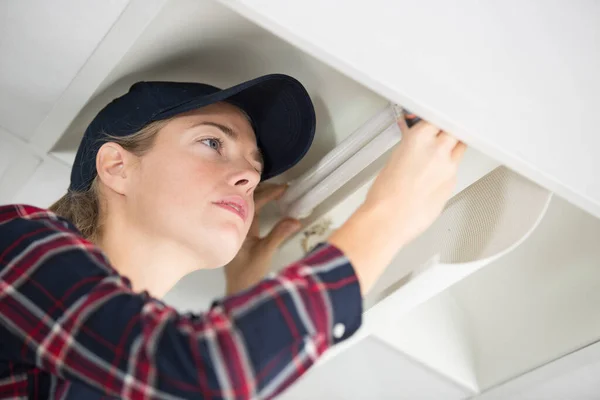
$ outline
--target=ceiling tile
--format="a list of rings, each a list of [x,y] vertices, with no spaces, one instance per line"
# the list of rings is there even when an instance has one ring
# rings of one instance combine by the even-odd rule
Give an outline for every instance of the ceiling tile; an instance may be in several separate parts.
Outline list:
[[[9,131],[24,138],[30,138],[37,127],[52,108],[54,104],[122,12],[129,0],[95,0],[91,1],[65,0],[44,1],[28,0],[3,0],[0,4],[0,125]]]

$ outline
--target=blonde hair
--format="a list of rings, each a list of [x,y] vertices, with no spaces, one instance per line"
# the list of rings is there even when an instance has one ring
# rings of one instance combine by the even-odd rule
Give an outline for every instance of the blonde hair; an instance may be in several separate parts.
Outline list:
[[[50,207],[48,208],[58,215],[67,219],[74,224],[86,239],[96,243],[101,236],[101,227],[100,186],[97,174],[88,190],[82,192],[70,190]],[[124,137],[117,137],[104,133],[99,141],[104,142],[112,142],[118,144],[128,151],[138,156],[142,156],[153,147],[157,133],[171,120],[169,119],[154,122],[147,125],[139,131],[131,135]]]

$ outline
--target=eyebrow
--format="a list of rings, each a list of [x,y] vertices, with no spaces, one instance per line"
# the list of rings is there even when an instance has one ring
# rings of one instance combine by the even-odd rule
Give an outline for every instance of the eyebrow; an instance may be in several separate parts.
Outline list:
[[[237,142],[239,138],[239,134],[229,127],[218,123],[207,121],[196,123],[189,128],[193,128],[199,126],[206,125],[215,127],[220,130],[232,140]],[[261,165],[261,174],[264,169],[264,157],[262,152],[260,148],[257,148],[252,154],[256,161],[258,161]]]

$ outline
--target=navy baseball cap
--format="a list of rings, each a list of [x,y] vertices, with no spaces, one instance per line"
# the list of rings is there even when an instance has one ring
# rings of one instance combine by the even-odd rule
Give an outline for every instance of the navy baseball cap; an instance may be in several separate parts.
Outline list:
[[[138,82],[132,85],[126,94],[114,100],[101,110],[87,128],[78,149],[71,174],[70,191],[84,191],[89,189],[96,175],[96,155],[102,144],[108,141],[105,134],[124,137],[135,133],[150,123],[168,118],[221,101],[235,105],[247,113],[250,118],[257,139],[257,143],[264,156],[264,167],[261,180],[265,180],[280,174],[297,164],[307,152],[313,141],[315,129],[315,114],[312,102],[305,88],[294,78],[281,74],[272,74],[256,78],[226,89],[222,89],[202,83],[168,82]]]

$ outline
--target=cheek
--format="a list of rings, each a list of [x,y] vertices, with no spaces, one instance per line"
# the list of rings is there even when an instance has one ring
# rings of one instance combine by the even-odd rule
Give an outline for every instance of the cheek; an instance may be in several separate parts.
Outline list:
[[[215,179],[215,173],[207,166],[184,154],[173,155],[164,153],[148,155],[140,164],[139,177],[136,181],[137,202],[141,204],[146,212],[163,212],[160,210],[167,210],[175,214],[177,208],[183,207],[182,211],[191,212],[201,204],[200,199],[204,198],[211,189],[210,179]]]

